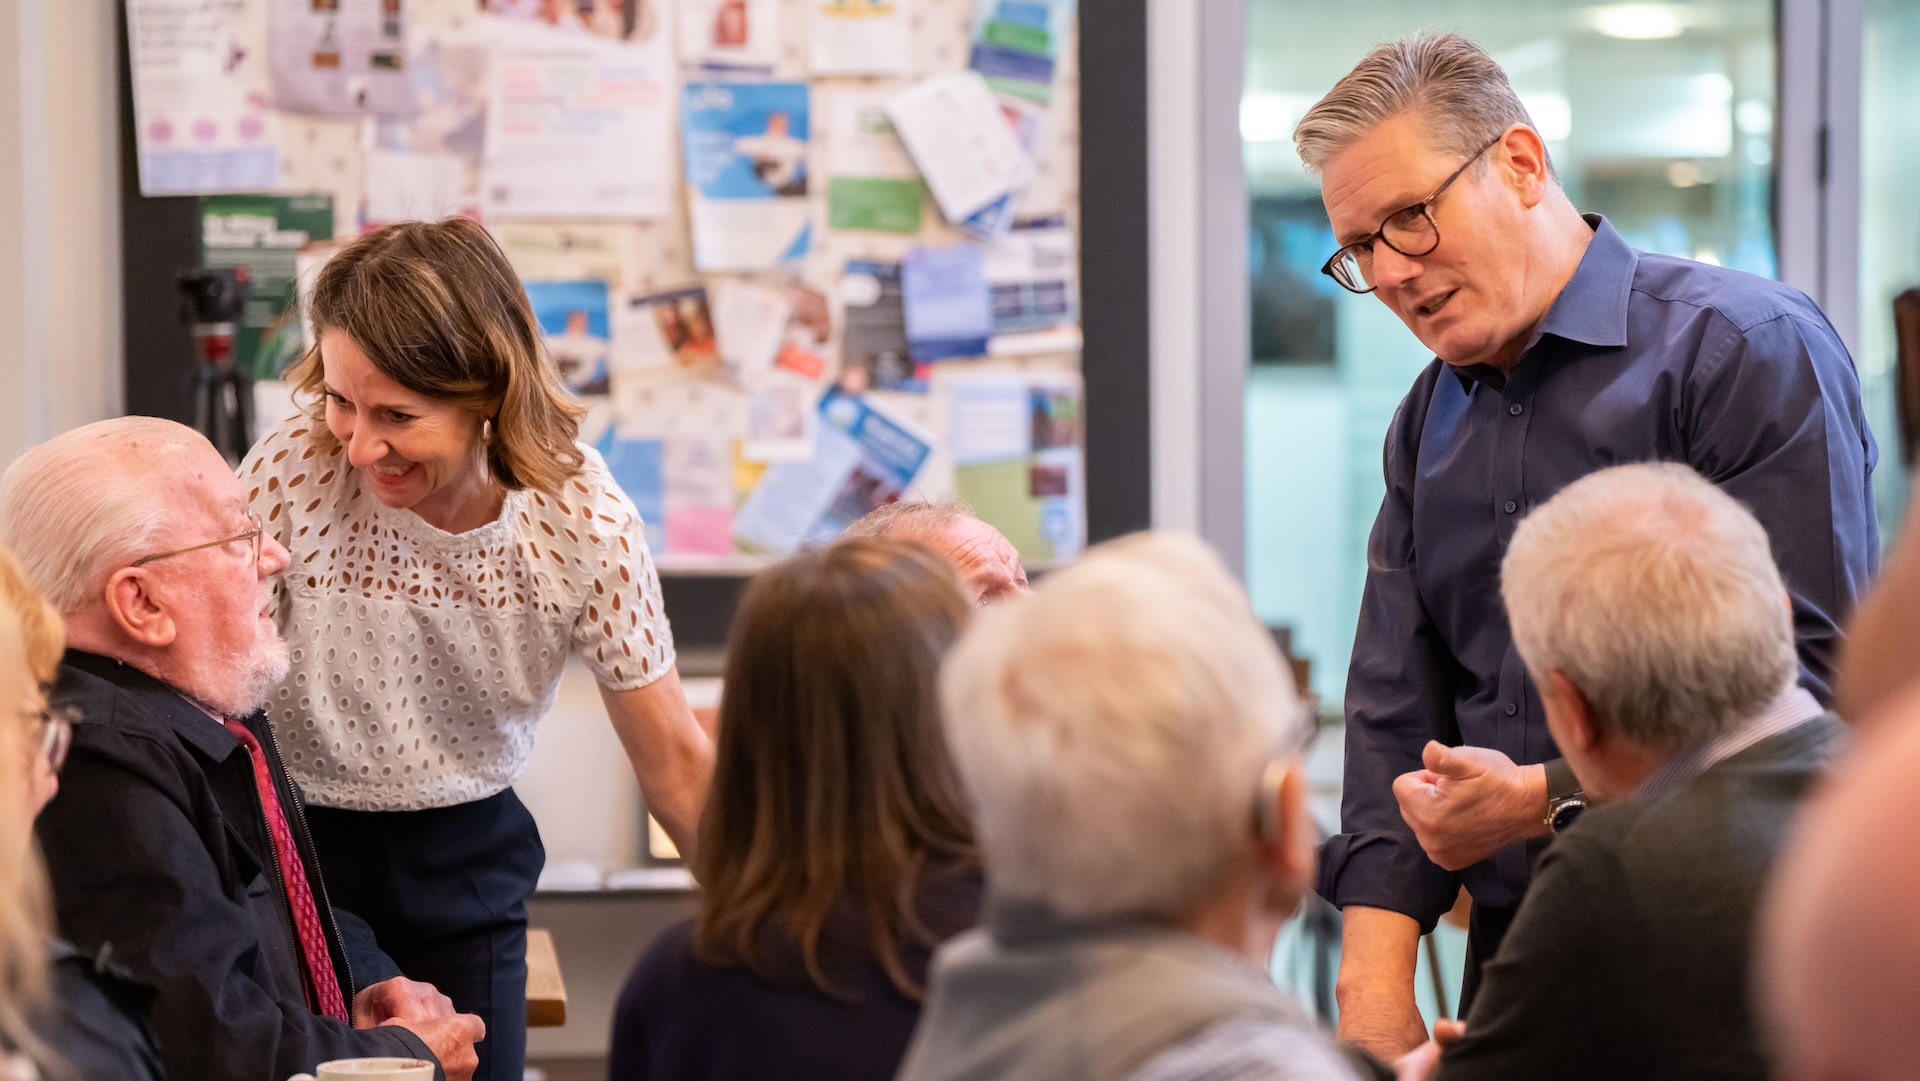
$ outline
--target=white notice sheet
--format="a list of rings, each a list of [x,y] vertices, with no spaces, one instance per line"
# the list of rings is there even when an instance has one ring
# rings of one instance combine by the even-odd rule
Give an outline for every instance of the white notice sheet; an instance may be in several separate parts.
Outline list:
[[[929,79],[889,100],[887,111],[948,221],[958,223],[1003,196],[1023,188],[1034,176],[1035,166],[981,75],[968,71]]]
[[[655,33],[643,43],[632,44],[512,22],[496,37],[490,75],[481,197],[487,217],[658,218],[670,214],[674,188],[671,113],[672,58],[669,33]]]
[[[141,194],[163,196],[270,191],[279,183],[278,120],[267,106],[268,79],[265,65],[266,15],[264,0],[126,0]]]

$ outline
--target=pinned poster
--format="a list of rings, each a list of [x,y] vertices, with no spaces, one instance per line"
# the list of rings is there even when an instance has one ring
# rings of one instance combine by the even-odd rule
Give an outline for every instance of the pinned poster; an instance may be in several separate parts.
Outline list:
[[[542,335],[542,340],[566,385],[578,395],[606,395],[609,391],[610,363],[610,338],[607,282],[599,280],[529,281],[523,283]]]
[[[522,280],[565,280],[598,279],[614,284],[625,278],[626,244],[631,227],[607,223],[514,222],[490,223],[488,229]]]
[[[693,287],[633,298],[623,308],[614,328],[615,339],[612,366],[615,371],[638,371],[648,369],[677,370],[706,376],[718,371],[720,363],[712,316],[705,286]]]
[[[1056,564],[1075,558],[1085,546],[1084,479],[1079,385],[1070,375],[1052,373],[956,372],[943,382],[949,404],[949,449],[954,466],[956,494],[1007,537],[1030,567]]]
[[[671,557],[727,557],[735,551],[732,533],[734,500],[733,483],[732,439],[724,437],[670,438],[663,443],[665,553]]]
[[[871,231],[913,235],[920,231],[925,188],[918,171],[886,112],[887,93],[844,89],[830,96],[831,119],[827,149],[829,226],[836,230]]]
[[[367,153],[365,161],[363,208],[367,225],[374,226],[403,221],[434,221],[460,213],[467,205],[467,163],[460,157],[452,154],[418,153],[374,149]]]
[[[264,0],[126,0],[137,154],[141,192],[145,197],[267,191],[279,184],[278,119],[268,106],[268,76],[265,63],[266,15]]]
[[[948,221],[958,223],[1031,182],[1035,171],[1033,159],[1009,125],[1001,107],[978,72],[963,72],[929,79],[888,100],[889,116]]]
[[[487,216],[657,219],[671,213],[674,191],[671,161],[671,50],[663,33],[639,44],[623,44],[600,37],[527,25],[496,36],[490,71],[481,203]]]
[[[741,83],[695,82],[684,87],[682,119],[686,167],[693,194],[691,213],[696,268],[707,272],[769,269],[800,260],[808,251],[810,238],[807,159],[809,131],[809,93],[805,83]]]
[[[972,244],[959,244],[944,248],[915,247],[907,252],[902,265],[902,294],[905,328],[912,358],[917,363],[985,355],[994,329],[992,304],[980,246]]]
[[[819,391],[811,381],[782,370],[776,370],[759,377],[749,389],[746,410],[746,433],[740,447],[740,456],[747,461],[764,463],[804,461],[812,457]]]
[[[246,267],[252,291],[236,332],[233,353],[235,365],[260,380],[274,379],[306,349],[306,335],[299,318],[298,288],[300,252],[313,242],[331,240],[335,226],[331,195],[220,195],[201,198],[201,265],[212,268]]]
[[[711,292],[711,306],[716,343],[723,366],[735,381],[744,384],[772,371],[783,344],[793,308],[788,291],[737,279],[721,279],[715,283]]]
[[[843,367],[841,384],[854,393],[870,389],[924,393],[928,388],[926,367],[913,361],[907,336],[900,264],[863,260],[848,261],[841,283],[841,296],[845,311],[842,341]]]
[[[402,0],[271,0],[269,43],[275,108],[285,112],[342,118],[371,114],[401,115],[412,111],[412,97],[407,70],[407,35]]]
[[[814,456],[807,460],[770,466],[733,521],[735,538],[744,548],[770,554],[787,554],[807,544],[830,542],[850,523],[878,506],[898,500],[918,477],[931,452],[932,440],[916,427],[892,415],[867,398],[831,390],[820,400]]]
[[[993,333],[992,352],[997,355],[1053,351],[1064,339],[1043,333],[1073,327],[1077,324],[1076,248],[1074,236],[1061,217],[1051,217],[1018,223],[1004,239],[984,248],[984,271],[991,293]]]
[[[905,75],[908,71],[911,54],[906,0],[812,0],[809,32],[811,69],[814,75]]]
[[[490,20],[476,20],[463,30],[410,34],[406,71],[414,108],[408,116],[375,118],[374,146],[378,151],[455,157],[471,170],[480,167],[485,139],[492,33]]]
[[[780,10],[775,0],[679,0],[680,57],[684,65],[725,71],[771,73],[779,56]]]
[[[992,90],[1044,106],[1051,103],[1060,52],[1075,20],[1075,0],[979,0],[973,25],[969,67],[984,76]]]

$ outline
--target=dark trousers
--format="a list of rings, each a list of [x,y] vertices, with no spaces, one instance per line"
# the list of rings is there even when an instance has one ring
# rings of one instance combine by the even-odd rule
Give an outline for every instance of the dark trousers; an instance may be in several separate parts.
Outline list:
[[[1466,954],[1457,1017],[1464,1020],[1480,985],[1484,965],[1492,960],[1517,911],[1517,907],[1494,908],[1476,903],[1471,906]]]
[[[477,1015],[486,1023],[487,1037],[477,1045],[479,1064],[474,1081],[523,1081],[526,1043],[526,905],[544,863],[544,850],[531,815],[511,789],[491,797],[455,807],[399,812],[361,812],[309,806],[307,815],[331,900],[369,923],[381,947],[409,978],[433,984],[463,1012]]]

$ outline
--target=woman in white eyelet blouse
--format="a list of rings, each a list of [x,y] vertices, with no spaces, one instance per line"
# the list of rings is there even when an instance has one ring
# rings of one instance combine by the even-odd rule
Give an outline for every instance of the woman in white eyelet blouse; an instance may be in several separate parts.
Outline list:
[[[287,766],[304,791],[325,885],[335,903],[370,923],[381,945],[409,977],[431,983],[489,1026],[475,1081],[519,1081],[524,1065],[525,906],[545,858],[536,827],[510,787],[526,765],[538,720],[552,702],[568,653],[577,651],[592,670],[651,812],[684,851],[691,852],[714,753],[681,692],[671,635],[640,518],[594,451],[574,442],[579,412],[542,349],[524,291],[497,247],[477,223],[455,219],[390,226],[354,241],[321,270],[309,308],[317,345],[288,375],[316,404],[311,415],[289,418],[258,442],[239,469],[253,510],[292,556],[275,587],[275,618],[289,646],[290,668],[267,708]]]

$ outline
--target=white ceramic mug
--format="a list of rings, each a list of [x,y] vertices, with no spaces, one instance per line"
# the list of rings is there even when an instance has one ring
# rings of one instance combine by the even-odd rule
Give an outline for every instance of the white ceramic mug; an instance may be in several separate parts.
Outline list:
[[[432,1062],[408,1058],[357,1058],[324,1062],[316,1067],[317,1075],[304,1073],[295,1075],[287,1081],[432,1081],[435,1069]]]

